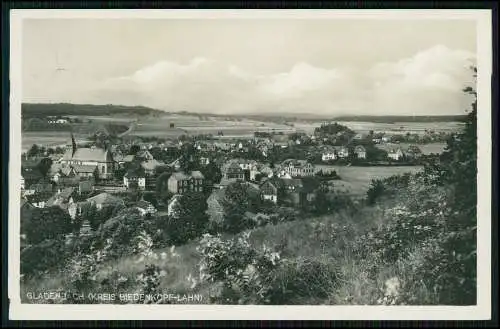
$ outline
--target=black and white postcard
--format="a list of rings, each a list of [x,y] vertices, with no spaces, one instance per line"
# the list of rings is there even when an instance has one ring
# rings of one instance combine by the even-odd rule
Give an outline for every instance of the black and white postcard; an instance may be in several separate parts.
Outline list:
[[[9,206],[9,294],[11,319],[161,319],[486,320],[490,318],[491,290],[491,13],[486,10],[107,10],[15,10],[11,11]]]

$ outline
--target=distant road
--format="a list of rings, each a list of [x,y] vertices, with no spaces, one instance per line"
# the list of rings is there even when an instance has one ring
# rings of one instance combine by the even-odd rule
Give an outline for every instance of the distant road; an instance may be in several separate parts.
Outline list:
[[[129,128],[124,132],[118,135],[118,137],[122,137],[133,132],[136,126],[136,122],[134,121],[135,122],[131,122]]]

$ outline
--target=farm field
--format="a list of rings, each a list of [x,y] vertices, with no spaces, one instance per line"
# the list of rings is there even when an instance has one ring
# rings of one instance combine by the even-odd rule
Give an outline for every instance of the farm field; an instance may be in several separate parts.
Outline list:
[[[372,179],[381,179],[389,177],[393,175],[402,174],[409,172],[411,173],[415,173],[419,171],[424,167],[420,166],[391,166],[363,167],[327,165],[317,165],[316,170],[330,171],[335,170],[342,179],[334,181],[334,185],[336,189],[350,194],[359,196],[365,194],[369,187]]]
[[[84,120],[89,120],[102,123],[106,122],[107,123],[115,122],[116,123],[123,123],[135,121],[135,119],[133,118],[122,116],[83,116],[73,115],[69,115],[66,117],[72,118],[76,118]]]
[[[174,115],[169,115],[158,118],[154,118],[142,119],[137,122],[133,135],[144,136],[162,136],[173,137],[184,134],[211,134],[216,135],[220,130],[226,135],[237,137],[251,137],[255,131],[278,132],[292,132],[296,130],[288,126],[243,119],[239,121],[233,120],[223,120],[219,118],[211,117],[206,117]],[[174,124],[174,128],[170,128],[170,124]]]
[[[434,154],[439,154],[443,152],[446,146],[446,143],[431,143],[427,144],[418,144],[417,146],[421,149],[422,153],[426,155],[436,153]],[[410,145],[411,144],[408,144],[402,143],[401,146],[406,147]]]
[[[91,125],[106,123],[114,123],[121,124],[135,122],[134,126],[129,135],[149,137],[155,136],[165,138],[176,138],[182,135],[211,134],[216,136],[220,130],[226,138],[251,138],[256,131],[265,132],[281,132],[286,134],[298,131],[308,133],[312,133],[316,127],[320,126],[321,122],[314,122],[310,123],[298,122],[289,125],[272,122],[266,122],[243,118],[225,118],[206,115],[199,115],[168,114],[161,116],[132,117],[127,115],[105,116],[69,116],[92,121]],[[339,122],[358,132],[366,132],[373,130],[377,132],[384,131],[391,133],[401,133],[400,128],[407,129],[403,132],[422,132],[426,129],[432,129],[438,131],[453,131],[459,129],[461,124],[457,122],[427,123],[399,123],[391,124],[364,122]],[[66,143],[68,139],[68,132],[58,131],[41,131],[39,132],[23,132],[22,145],[23,151],[30,147],[34,142],[46,146],[54,146],[60,143]],[[424,154],[441,152],[445,144],[435,143],[436,144],[419,145]],[[84,123],[81,129],[75,126],[75,136],[83,140],[86,136],[78,136],[79,131],[83,132],[83,126],[88,125]],[[174,124],[174,128],[170,128],[170,124]]]
[[[70,142],[70,133],[66,131],[41,131],[37,132],[22,132],[22,152],[29,150],[32,145],[36,144],[48,147],[62,146]],[[86,139],[87,135],[75,134],[75,139],[77,143],[83,143],[88,141]]]
[[[424,134],[426,130],[432,130],[436,132],[452,132],[459,131],[462,127],[462,123],[458,122],[423,122],[385,123],[364,122],[336,121],[340,124],[360,133],[367,133],[372,130],[377,133],[383,132],[389,135],[405,133],[409,132],[413,134]],[[300,122],[294,123],[294,127],[307,133],[312,133],[316,127],[320,126],[322,122],[318,122],[312,123],[306,123]]]

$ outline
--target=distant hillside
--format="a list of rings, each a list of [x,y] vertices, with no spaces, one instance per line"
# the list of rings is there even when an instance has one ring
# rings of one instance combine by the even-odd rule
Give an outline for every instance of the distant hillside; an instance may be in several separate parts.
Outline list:
[[[425,116],[393,116],[395,115],[381,116],[357,115],[349,116],[345,115],[341,116],[331,116],[327,115],[310,113],[306,114],[300,113],[275,113],[271,112],[256,114],[249,113],[229,114],[200,113],[192,112],[182,111],[180,112],[168,112],[191,116],[206,116],[231,119],[239,118],[240,119],[248,119],[258,121],[279,123],[284,124],[292,122],[322,122],[326,120],[343,121],[371,122],[378,123],[412,122],[464,122],[466,115],[447,115]]]
[[[367,122],[384,123],[407,122],[465,122],[467,115],[437,115],[435,116],[345,116],[335,117],[334,119],[338,121],[350,121]]]
[[[122,115],[155,115],[164,114],[164,112],[150,108],[141,106],[102,105],[79,104],[59,103],[55,104],[39,103],[23,103],[21,107],[22,111],[22,117],[27,118],[53,116],[82,115],[83,116],[105,116],[121,114]]]
[[[356,116],[340,116],[336,117],[311,113],[277,113],[269,112],[258,114],[250,113],[228,114],[202,113],[183,111],[167,111],[159,110],[143,106],[103,105],[80,104],[58,103],[54,104],[42,103],[22,103],[22,115],[24,119],[35,118],[39,118],[49,116],[68,116],[72,115],[91,116],[110,116],[114,115],[131,116],[140,116],[153,115],[158,116],[168,114],[176,114],[188,116],[211,117],[231,119],[247,119],[260,121],[281,123],[292,122],[319,122],[324,120],[370,122],[383,123],[406,122],[464,122],[466,115],[460,115],[420,116],[371,116],[364,115]]]

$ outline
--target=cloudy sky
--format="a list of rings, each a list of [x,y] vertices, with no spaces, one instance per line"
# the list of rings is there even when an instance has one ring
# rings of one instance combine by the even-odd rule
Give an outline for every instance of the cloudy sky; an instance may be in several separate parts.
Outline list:
[[[436,20],[268,19],[223,20],[173,19],[28,19],[23,24],[23,102],[66,102],[92,104],[142,105],[172,111],[188,111],[222,113],[309,113],[333,115],[354,114],[400,114],[404,115],[463,114],[470,102],[461,92],[461,88],[471,81],[470,65],[475,62],[476,44],[476,27],[474,21],[456,20]]]

